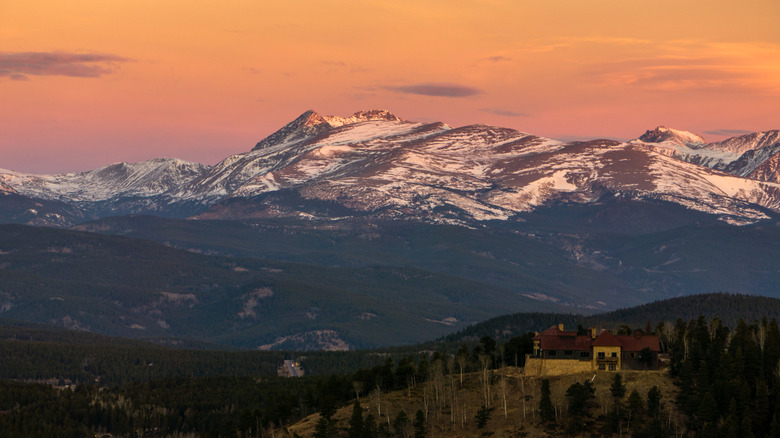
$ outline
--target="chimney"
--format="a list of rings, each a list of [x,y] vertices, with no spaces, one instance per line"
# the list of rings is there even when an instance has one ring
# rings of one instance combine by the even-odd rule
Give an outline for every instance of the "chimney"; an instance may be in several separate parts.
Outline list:
[[[597,335],[597,331],[596,327],[591,327],[590,330],[591,334],[591,338],[594,339],[595,339]]]
[[[564,331],[564,325],[563,323],[559,323],[558,326],[559,331]]]

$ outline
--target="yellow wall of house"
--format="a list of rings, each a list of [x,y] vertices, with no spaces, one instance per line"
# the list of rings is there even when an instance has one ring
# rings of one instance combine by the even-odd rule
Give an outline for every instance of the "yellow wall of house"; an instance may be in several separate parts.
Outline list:
[[[593,362],[568,359],[555,359],[527,358],[525,365],[524,374],[528,376],[550,376],[563,375],[584,372],[589,372],[593,370]]]
[[[599,353],[604,353],[605,358],[611,358],[613,353],[617,354],[616,355],[617,361],[617,370],[621,370],[622,368],[621,347],[611,347],[601,346],[597,347],[593,346],[593,369],[598,370],[598,365]]]

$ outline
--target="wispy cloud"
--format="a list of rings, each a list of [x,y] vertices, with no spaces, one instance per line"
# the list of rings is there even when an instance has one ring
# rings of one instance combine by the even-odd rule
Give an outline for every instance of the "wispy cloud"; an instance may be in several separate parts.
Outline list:
[[[430,96],[460,98],[482,94],[484,92],[477,88],[457,84],[447,83],[422,83],[416,84],[397,86],[392,86],[382,87],[388,90],[401,93]]]
[[[510,117],[528,117],[528,114],[507,109],[499,108],[481,108],[480,111],[481,111],[496,115]]]
[[[483,59],[485,59],[485,60],[497,63],[500,62],[505,62],[512,61],[512,58],[505,56],[497,55],[499,56],[491,56]]]
[[[321,64],[331,67],[346,67],[347,65],[344,61],[338,60],[324,60],[326,61],[321,61]]]
[[[13,80],[30,80],[29,76],[63,76],[87,78],[93,78],[112,73],[115,69],[117,63],[128,62],[132,59],[110,54],[86,54],[62,52],[0,52],[0,77],[7,77]]]
[[[763,44],[716,43],[694,40],[675,40],[661,42],[634,53],[632,57],[628,57],[616,62],[599,62],[588,67],[583,71],[599,79],[602,84],[609,86],[626,86],[656,91],[699,91],[703,90],[718,92],[780,92],[780,61],[780,46]]]
[[[539,40],[528,41],[521,45],[520,49],[525,52],[538,53],[550,52],[562,49],[576,49],[585,45],[614,46],[645,46],[651,44],[650,40],[626,37],[592,36],[579,36],[577,37],[562,37],[547,41]]]
[[[706,134],[720,136],[737,136],[742,135],[749,134],[753,133],[753,131],[734,129],[714,129],[716,130],[705,131],[704,133]]]
[[[660,91],[703,90],[720,90],[729,91],[737,89],[750,89],[756,86],[748,72],[727,63],[723,59],[703,58],[690,58],[686,59],[663,56],[653,58],[624,60],[620,62],[602,64],[591,68],[589,72],[598,77],[607,85],[628,86]]]

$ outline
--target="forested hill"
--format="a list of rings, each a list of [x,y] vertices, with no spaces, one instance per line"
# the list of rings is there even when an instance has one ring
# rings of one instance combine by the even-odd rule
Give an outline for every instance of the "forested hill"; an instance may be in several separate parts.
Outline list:
[[[621,309],[597,315],[590,318],[602,321],[632,325],[644,325],[649,319],[654,325],[661,321],[674,321],[680,318],[684,320],[692,320],[702,316],[712,319],[717,317],[725,326],[736,327],[740,319],[748,322],[759,321],[763,318],[780,320],[780,299],[761,296],[751,295],[720,293],[711,293],[673,298],[654,302],[629,308]]]
[[[546,313],[519,313],[497,317],[474,325],[434,342],[438,344],[447,343],[459,343],[469,339],[477,339],[483,336],[488,336],[499,339],[505,339],[535,331],[540,331],[554,325],[562,323],[567,328],[575,329],[579,326],[588,327],[616,328],[625,325],[635,328],[645,328],[649,322],[653,329],[662,321],[673,322],[678,319],[693,320],[701,316],[720,319],[726,326],[735,327],[740,319],[748,322],[759,321],[764,318],[780,320],[780,299],[751,295],[720,293],[712,293],[686,296],[656,301],[642,305],[589,316],[570,314]]]

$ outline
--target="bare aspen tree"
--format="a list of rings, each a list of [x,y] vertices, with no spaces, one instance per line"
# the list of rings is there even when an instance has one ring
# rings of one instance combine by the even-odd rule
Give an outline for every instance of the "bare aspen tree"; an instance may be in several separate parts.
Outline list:
[[[444,375],[443,373],[444,369],[442,360],[438,359],[431,364],[429,371],[429,380],[432,382],[434,389],[435,402],[438,406],[440,402],[440,393],[442,392],[443,386]]]
[[[507,387],[506,376],[502,375],[501,381],[500,383],[500,387],[502,395],[502,403],[505,415],[505,419],[509,418],[508,417],[507,406],[507,399],[506,395],[507,391]]]
[[[526,411],[526,392],[525,377],[521,375],[519,378],[521,390],[521,394],[523,410],[523,423],[527,422]]]
[[[352,383],[356,396],[357,401],[360,402],[360,397],[359,399],[360,392],[362,392],[363,391],[364,383],[359,381],[353,381]]]
[[[460,386],[462,389],[463,385],[463,375],[465,367],[468,365],[468,359],[467,355],[459,353],[456,357],[456,361],[459,367],[460,373]]]
[[[427,385],[423,385],[423,404],[425,417],[427,420],[428,414],[428,400],[429,396],[428,385],[426,384]]]
[[[757,331],[755,335],[756,341],[763,355],[763,353],[765,348],[767,336],[767,327],[764,319],[763,323],[758,326]]]
[[[378,418],[381,418],[382,413],[381,406],[381,389],[379,385],[378,383],[374,391],[372,391],[370,395],[376,405],[377,409],[377,414]]]
[[[455,408],[456,404],[455,389],[454,376],[450,373],[450,387],[449,391],[450,399],[449,404],[450,402],[450,417],[453,429],[455,425]]]
[[[484,354],[480,354],[478,357],[481,367],[481,380],[483,388],[484,403],[486,407],[490,407],[490,396],[489,392],[490,388],[490,384],[489,367],[491,359],[490,355]]]

